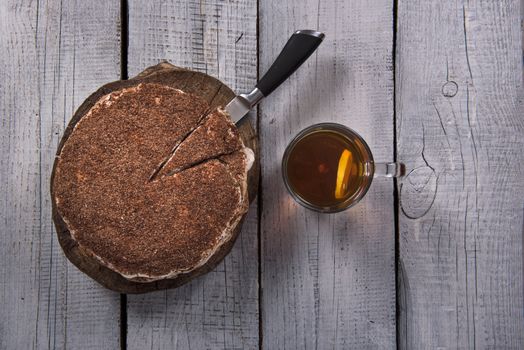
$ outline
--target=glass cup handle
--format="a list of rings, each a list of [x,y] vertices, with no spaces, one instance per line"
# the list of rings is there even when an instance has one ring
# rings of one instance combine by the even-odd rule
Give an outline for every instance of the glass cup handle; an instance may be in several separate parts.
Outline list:
[[[374,163],[374,177],[385,177],[389,178],[398,177],[405,175],[405,165],[401,163],[397,162],[393,162],[389,163]]]

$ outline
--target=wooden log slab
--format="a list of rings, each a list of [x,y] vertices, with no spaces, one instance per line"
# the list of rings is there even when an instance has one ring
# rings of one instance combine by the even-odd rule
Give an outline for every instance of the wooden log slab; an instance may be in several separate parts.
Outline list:
[[[52,195],[52,214],[60,244],[67,258],[83,272],[105,287],[120,293],[142,293],[178,287],[194,278],[210,271],[229,253],[241,229],[243,219],[235,228],[231,239],[220,247],[218,251],[202,266],[186,274],[181,274],[172,279],[167,279],[150,282],[136,282],[128,280],[118,273],[103,265],[73,239],[66,224],[57,209],[56,200]],[[231,89],[218,80],[206,74],[176,67],[166,62],[148,68],[134,78],[128,80],[112,82],[103,86],[90,96],[86,100],[78,109],[72,118],[62,138],[57,151],[58,156],[75,126],[81,119],[96,103],[101,97],[114,91],[135,86],[142,83],[155,83],[179,89],[200,96],[213,108],[227,104],[235,95]],[[255,161],[248,174],[248,190],[250,203],[257,195],[260,166],[259,161],[259,151],[257,135],[249,122],[241,122],[238,126],[240,135],[245,145],[253,150],[255,157]],[[53,193],[53,181],[57,164],[55,160],[51,177],[51,193]]]

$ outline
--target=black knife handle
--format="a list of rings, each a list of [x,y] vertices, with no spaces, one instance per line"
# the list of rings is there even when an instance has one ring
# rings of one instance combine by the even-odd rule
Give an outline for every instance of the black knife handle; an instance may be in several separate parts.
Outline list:
[[[272,65],[263,77],[259,81],[256,86],[262,93],[266,97],[278,87],[284,81],[315,51],[322,41],[325,35],[323,33],[311,30],[299,30],[292,35]]]

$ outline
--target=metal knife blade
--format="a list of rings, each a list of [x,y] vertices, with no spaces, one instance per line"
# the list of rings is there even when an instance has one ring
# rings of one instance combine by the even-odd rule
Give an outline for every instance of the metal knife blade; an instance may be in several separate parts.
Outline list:
[[[251,93],[247,94],[241,94],[237,96],[232,100],[229,103],[225,108],[231,119],[235,123],[237,123],[264,97],[258,88],[255,88]]]

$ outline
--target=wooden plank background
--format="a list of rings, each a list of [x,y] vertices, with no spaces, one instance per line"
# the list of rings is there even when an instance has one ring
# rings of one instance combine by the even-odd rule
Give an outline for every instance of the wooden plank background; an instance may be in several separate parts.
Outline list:
[[[282,180],[280,165],[285,147],[300,130],[312,124],[327,121],[342,123],[356,130],[367,140],[377,161],[393,161],[393,13],[391,1],[323,1],[268,1],[260,2],[260,72],[266,71],[292,32],[304,28],[318,28],[327,35],[317,52],[282,87],[260,105],[260,129],[262,176],[262,209],[261,224],[262,256],[262,323],[263,345],[264,349],[367,348],[391,349],[395,347],[395,248],[393,185],[391,180],[377,179],[361,204],[345,212],[328,215],[318,214],[301,207],[288,195]]]
[[[524,196],[523,166],[522,5],[520,0],[437,2],[416,0],[286,1],[230,0],[116,1],[0,1],[0,311],[0,349],[117,349],[283,349],[338,348],[407,349],[524,348],[523,242]],[[261,192],[230,255],[214,271],[176,290],[129,297],[121,310],[120,295],[103,289],[65,260],[56,239],[50,213],[49,177],[58,141],[75,108],[102,83],[117,79],[127,70],[130,76],[161,60],[214,75],[239,92],[248,91],[268,68],[294,29],[319,28],[328,37],[306,64],[266,101],[250,117],[253,124],[259,126],[262,160]],[[376,179],[363,202],[347,212],[322,216],[294,204],[282,185],[280,163],[284,147],[300,129],[323,120],[342,123],[361,133],[370,145],[377,161],[391,161],[395,158],[407,164],[408,176],[398,181],[397,196],[391,179]]]
[[[100,85],[120,77],[120,5],[114,2],[64,1],[9,1],[0,2],[0,104],[1,126],[0,211],[0,349],[50,349],[59,348],[114,349],[119,347],[119,321],[120,299],[118,295],[101,288],[93,281],[87,278],[65,259],[58,243],[51,218],[49,180],[56,148],[66,124],[79,104]]]
[[[232,251],[216,269],[204,276],[178,289],[137,296],[128,296],[128,349],[255,349],[259,347],[257,209],[256,203],[251,208],[238,239]],[[237,0],[229,2],[203,1],[198,0],[165,2],[153,2],[133,0],[129,2],[129,34],[128,69],[131,77],[146,67],[165,59],[176,65],[204,72],[220,79],[234,90],[246,92],[256,85],[257,71],[257,17],[256,0]],[[251,122],[256,126],[256,120],[253,115]]]
[[[430,2],[406,0],[399,2],[397,45],[397,131],[399,160],[405,162],[412,171],[400,183],[400,309],[399,340],[402,349],[475,349],[524,349],[523,260],[523,240],[524,184],[522,175],[524,160],[524,124],[522,104],[522,40],[520,24],[520,1],[482,1]]]

